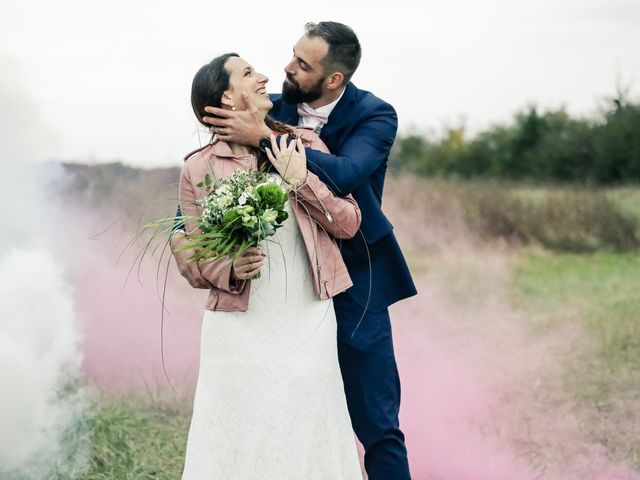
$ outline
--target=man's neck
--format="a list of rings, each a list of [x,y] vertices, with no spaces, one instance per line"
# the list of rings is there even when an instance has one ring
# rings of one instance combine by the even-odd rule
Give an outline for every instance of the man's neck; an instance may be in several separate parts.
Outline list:
[[[326,92],[328,93],[317,100],[308,103],[309,106],[315,109],[325,106],[330,104],[339,98],[345,90],[346,86],[344,87]]]

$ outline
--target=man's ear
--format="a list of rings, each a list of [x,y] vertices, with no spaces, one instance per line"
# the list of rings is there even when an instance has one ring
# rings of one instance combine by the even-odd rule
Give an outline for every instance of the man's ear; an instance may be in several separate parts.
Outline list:
[[[235,107],[235,103],[232,99],[231,95],[231,91],[228,90],[223,93],[221,100],[221,103],[223,107],[227,107],[229,109],[234,109]]]
[[[335,89],[339,87],[343,84],[344,79],[344,75],[340,72],[333,72],[328,78],[327,88],[330,89]]]

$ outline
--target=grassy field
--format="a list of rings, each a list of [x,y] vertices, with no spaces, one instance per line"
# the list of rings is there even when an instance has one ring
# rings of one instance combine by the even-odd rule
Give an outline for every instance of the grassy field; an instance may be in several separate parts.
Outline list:
[[[513,295],[516,305],[526,313],[535,329],[560,332],[565,326],[573,324],[585,332],[588,340],[583,351],[576,352],[565,376],[565,387],[576,399],[578,413],[588,434],[593,440],[606,446],[618,460],[623,460],[640,468],[640,371],[640,255],[601,253],[586,255],[559,255],[546,252],[524,252],[519,258],[514,273]]]
[[[585,434],[594,442],[606,448],[616,461],[626,462],[640,470],[640,260],[640,254],[634,246],[640,236],[640,189],[631,187],[597,190],[449,181],[391,177],[385,192],[385,208],[405,249],[415,275],[428,281],[433,272],[455,300],[466,302],[489,295],[493,286],[486,278],[483,251],[500,258],[501,280],[506,288],[505,295],[518,320],[530,330],[532,338],[545,335],[561,339],[568,330],[581,332],[583,339],[558,368],[563,371],[562,392],[573,399],[574,411]],[[190,402],[151,397],[100,397],[95,397],[88,419],[91,432],[91,451],[87,479],[180,479],[190,417]],[[455,248],[465,249],[471,255],[456,255]],[[135,177],[136,182],[147,182],[144,178]],[[455,253],[447,257],[447,248]],[[118,195],[119,202],[128,198]]]
[[[511,299],[516,309],[529,324],[534,334],[561,335],[567,326],[580,328],[587,337],[582,350],[574,352],[570,364],[565,366],[563,388],[575,399],[575,411],[585,432],[593,442],[606,446],[616,461],[626,462],[640,469],[640,423],[637,411],[640,404],[640,285],[640,254],[599,253],[590,255],[554,254],[540,250],[526,249],[512,256],[508,262],[512,269]],[[190,416],[189,403],[149,397],[128,397],[124,398],[98,398],[92,411],[90,421],[92,444],[90,466],[86,479],[174,479],[180,477]],[[455,295],[472,292],[480,296],[487,290],[480,275],[474,277],[472,266],[466,279],[452,288],[460,289]]]

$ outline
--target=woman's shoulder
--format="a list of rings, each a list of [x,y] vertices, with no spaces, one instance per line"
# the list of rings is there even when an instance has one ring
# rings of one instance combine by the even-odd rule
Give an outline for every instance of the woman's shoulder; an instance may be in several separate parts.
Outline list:
[[[191,151],[184,156],[183,161],[186,162],[191,158],[195,156],[199,153],[204,152],[205,149],[209,148],[212,144],[207,144]]]
[[[190,152],[183,158],[186,163],[190,159],[197,157],[208,156],[224,158],[233,158],[238,157],[233,152],[230,146],[227,142],[217,139],[215,136],[212,141]]]
[[[199,179],[205,175],[211,168],[211,165],[216,165],[216,156],[213,152],[213,143],[209,143],[191,151],[184,156],[181,170],[181,174],[184,179]]]

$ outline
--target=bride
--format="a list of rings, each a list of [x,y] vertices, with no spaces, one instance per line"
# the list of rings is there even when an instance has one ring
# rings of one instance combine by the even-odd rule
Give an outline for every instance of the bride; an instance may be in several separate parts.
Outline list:
[[[202,213],[195,200],[207,194],[201,183],[207,172],[224,179],[238,169],[259,168],[290,191],[287,209],[290,215],[272,241],[260,249],[251,249],[235,260],[228,257],[196,265],[211,287],[202,324],[200,366],[187,445],[183,480],[303,479],[362,480],[337,357],[336,321],[331,298],[352,285],[334,238],[352,238],[360,225],[360,212],[354,199],[337,197],[312,173],[307,171],[304,145],[326,151],[326,147],[311,130],[290,127],[265,117],[272,105],[265,88],[268,79],[235,53],[219,56],[196,72],[192,86],[192,107],[202,125],[205,105],[235,109],[234,105],[243,105],[243,91],[280,140],[272,135],[269,149],[229,143],[217,139],[187,156],[180,177],[180,205],[183,215],[194,216]],[[197,231],[197,224],[186,222],[186,236]],[[174,250],[189,238],[174,243]]]

